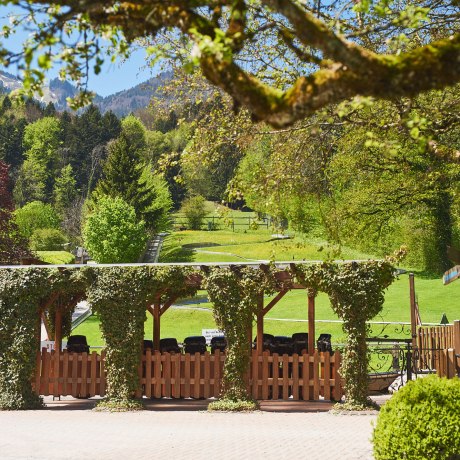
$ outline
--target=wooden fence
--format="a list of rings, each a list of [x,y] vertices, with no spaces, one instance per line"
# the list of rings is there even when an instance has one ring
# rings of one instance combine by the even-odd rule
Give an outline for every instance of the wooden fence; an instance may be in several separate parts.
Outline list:
[[[460,371],[460,361],[457,357],[460,353],[460,321],[455,321],[454,324],[431,327],[426,327],[422,326],[417,329],[415,357],[415,363],[418,370],[436,370],[437,374],[441,376],[452,377]]]
[[[60,353],[43,349],[41,353],[37,353],[37,358],[34,382],[34,389],[37,394],[43,395],[84,397],[97,395],[104,396],[106,385],[106,374],[104,368],[105,351],[100,355],[95,351],[90,354],[84,353],[68,353],[67,351]]]
[[[460,368],[457,365],[456,350],[451,348],[440,350],[438,358],[438,364],[436,368],[437,375],[441,377],[453,378],[453,377],[457,376]]]
[[[341,353],[319,353],[288,356],[271,355],[267,352],[260,356],[255,350],[252,355],[248,382],[249,390],[255,399],[271,399],[318,400],[322,397],[327,400],[340,400],[343,394],[339,371],[341,360]],[[139,368],[140,385],[136,397],[210,398],[220,396],[225,355],[217,350],[214,354],[174,354],[147,351],[141,361]],[[105,394],[106,382],[104,367],[104,353],[59,353],[43,350],[37,357],[36,373],[34,383],[35,393],[43,395],[85,397]]]

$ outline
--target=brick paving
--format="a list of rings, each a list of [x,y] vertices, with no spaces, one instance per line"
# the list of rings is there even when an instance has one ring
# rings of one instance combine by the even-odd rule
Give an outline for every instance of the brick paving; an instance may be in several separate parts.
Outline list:
[[[95,401],[77,400],[53,401],[46,397],[47,409],[39,411],[9,412],[0,412],[0,460],[19,459],[49,460],[60,459],[147,459],[158,458],[170,460],[192,459],[197,460],[214,458],[220,460],[247,459],[256,460],[260,459],[353,460],[373,458],[370,440],[375,413],[348,415],[338,415],[330,412],[331,404],[323,402],[264,402],[261,411],[252,413],[207,413],[205,401],[186,401],[170,400],[148,401],[147,410],[136,413],[102,413],[90,411]]]

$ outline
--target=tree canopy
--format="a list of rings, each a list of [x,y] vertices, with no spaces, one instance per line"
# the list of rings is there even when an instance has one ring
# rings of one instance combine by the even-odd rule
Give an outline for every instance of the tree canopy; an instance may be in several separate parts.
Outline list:
[[[44,78],[44,72],[55,63],[61,65],[63,75],[83,84],[88,74],[88,62],[92,61],[97,74],[103,62],[101,48],[109,41],[111,54],[126,56],[129,52],[129,45],[138,40],[146,46],[154,61],[163,58],[182,58],[190,66],[199,66],[208,80],[228,93],[238,106],[247,106],[255,119],[263,120],[278,128],[291,125],[328,105],[359,95],[388,99],[414,95],[426,90],[452,85],[460,80],[460,60],[459,3],[451,1],[390,2],[386,0],[347,2],[339,0],[333,2],[282,0],[135,0],[130,2],[82,0],[42,1],[22,1],[2,0],[1,5],[15,4],[26,12],[13,19],[11,26],[3,29],[3,35],[7,37],[23,24],[37,27],[20,53],[0,48],[2,64],[23,63],[25,89],[32,92],[38,89]],[[91,95],[84,89],[74,102],[76,106],[89,101]],[[42,71],[32,69],[37,63]]]

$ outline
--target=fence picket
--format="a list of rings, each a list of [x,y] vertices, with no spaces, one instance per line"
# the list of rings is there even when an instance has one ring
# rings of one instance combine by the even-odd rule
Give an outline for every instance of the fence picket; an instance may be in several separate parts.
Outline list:
[[[292,358],[292,395],[294,400],[299,400],[299,356],[298,354],[294,354]]]
[[[279,362],[278,355],[279,354],[275,353],[272,355],[273,363],[272,371],[273,373],[273,380],[272,389],[273,399],[278,399],[279,397],[279,386],[278,382],[279,370]]]
[[[310,400],[310,355],[306,353],[302,354],[303,361],[302,366],[302,378],[303,382],[302,395],[302,399],[305,400]]]
[[[67,396],[69,391],[69,353],[65,350],[62,355],[63,357],[63,381],[62,394],[63,396]]]
[[[191,356],[188,352],[185,355],[185,361],[184,386],[184,398],[190,398],[191,394],[190,392],[191,374]]]
[[[319,400],[320,392],[320,358],[317,350],[316,349],[313,355],[313,400]]]
[[[259,389],[258,368],[259,364],[258,359],[259,358],[257,350],[252,350],[252,367],[251,371],[252,383],[251,393],[253,398],[255,399],[259,399]]]
[[[194,375],[193,384],[194,382],[193,389],[193,396],[196,400],[200,398],[200,382],[201,374],[200,376],[201,366],[201,357],[200,353],[196,352],[194,356]]]
[[[147,348],[145,356],[145,378],[144,393],[146,397],[151,398],[152,394],[152,352],[151,348]]]
[[[339,371],[341,363],[341,357],[340,353],[336,352],[335,352],[333,357],[332,358],[334,363],[333,372],[334,385],[333,392],[333,397],[335,401],[340,401],[342,396],[342,392],[341,377],[339,373]]]
[[[324,360],[324,376],[323,385],[324,399],[326,400],[330,400],[331,398],[331,371],[330,354],[331,353],[327,352],[326,353],[322,353],[322,360]]]
[[[173,369],[173,375],[174,383],[172,395],[175,398],[180,398],[181,376],[181,355],[179,354],[174,354],[173,356],[172,354],[173,361],[172,359]]]
[[[80,393],[82,397],[86,397],[88,393],[87,388],[87,379],[88,359],[88,354],[84,351],[81,355],[81,388]]]
[[[211,356],[209,352],[205,352],[204,357],[204,375],[203,396],[206,400],[207,399],[211,397],[211,390],[210,386],[211,382],[211,377],[210,379],[211,371],[210,367],[211,361]]]
[[[97,352],[95,351],[94,350],[90,356],[90,378],[89,393],[90,397],[92,397],[96,395],[96,391],[97,369]]]
[[[282,394],[284,400],[288,400],[290,395],[289,378],[289,356],[285,353],[282,358],[282,363],[283,385],[283,390]]]

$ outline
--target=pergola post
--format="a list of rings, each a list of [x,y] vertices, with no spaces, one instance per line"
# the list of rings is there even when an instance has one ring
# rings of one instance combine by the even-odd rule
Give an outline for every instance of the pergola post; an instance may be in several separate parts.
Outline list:
[[[263,344],[264,322],[264,298],[263,294],[258,298],[257,315],[257,339],[256,348],[259,355],[263,354]]]
[[[55,351],[57,352],[61,352],[62,344],[62,310],[60,305],[56,307],[55,316],[55,335],[54,339],[55,343]]]
[[[410,298],[410,309],[411,325],[411,329],[412,347],[415,348],[416,346],[417,329],[416,306],[415,287],[414,274],[410,272],[409,276]]]
[[[311,354],[314,352],[315,346],[315,295],[310,293],[308,295],[308,353]]]
[[[249,344],[252,350],[252,324],[248,327],[248,331],[247,332]]]
[[[41,331],[42,317],[42,313],[41,310],[38,314],[36,328],[36,339],[38,344],[38,348],[40,352],[41,350]]]
[[[156,300],[153,306],[153,339],[154,349],[155,351],[159,351],[160,347],[160,320],[161,316],[160,305],[160,299]]]

